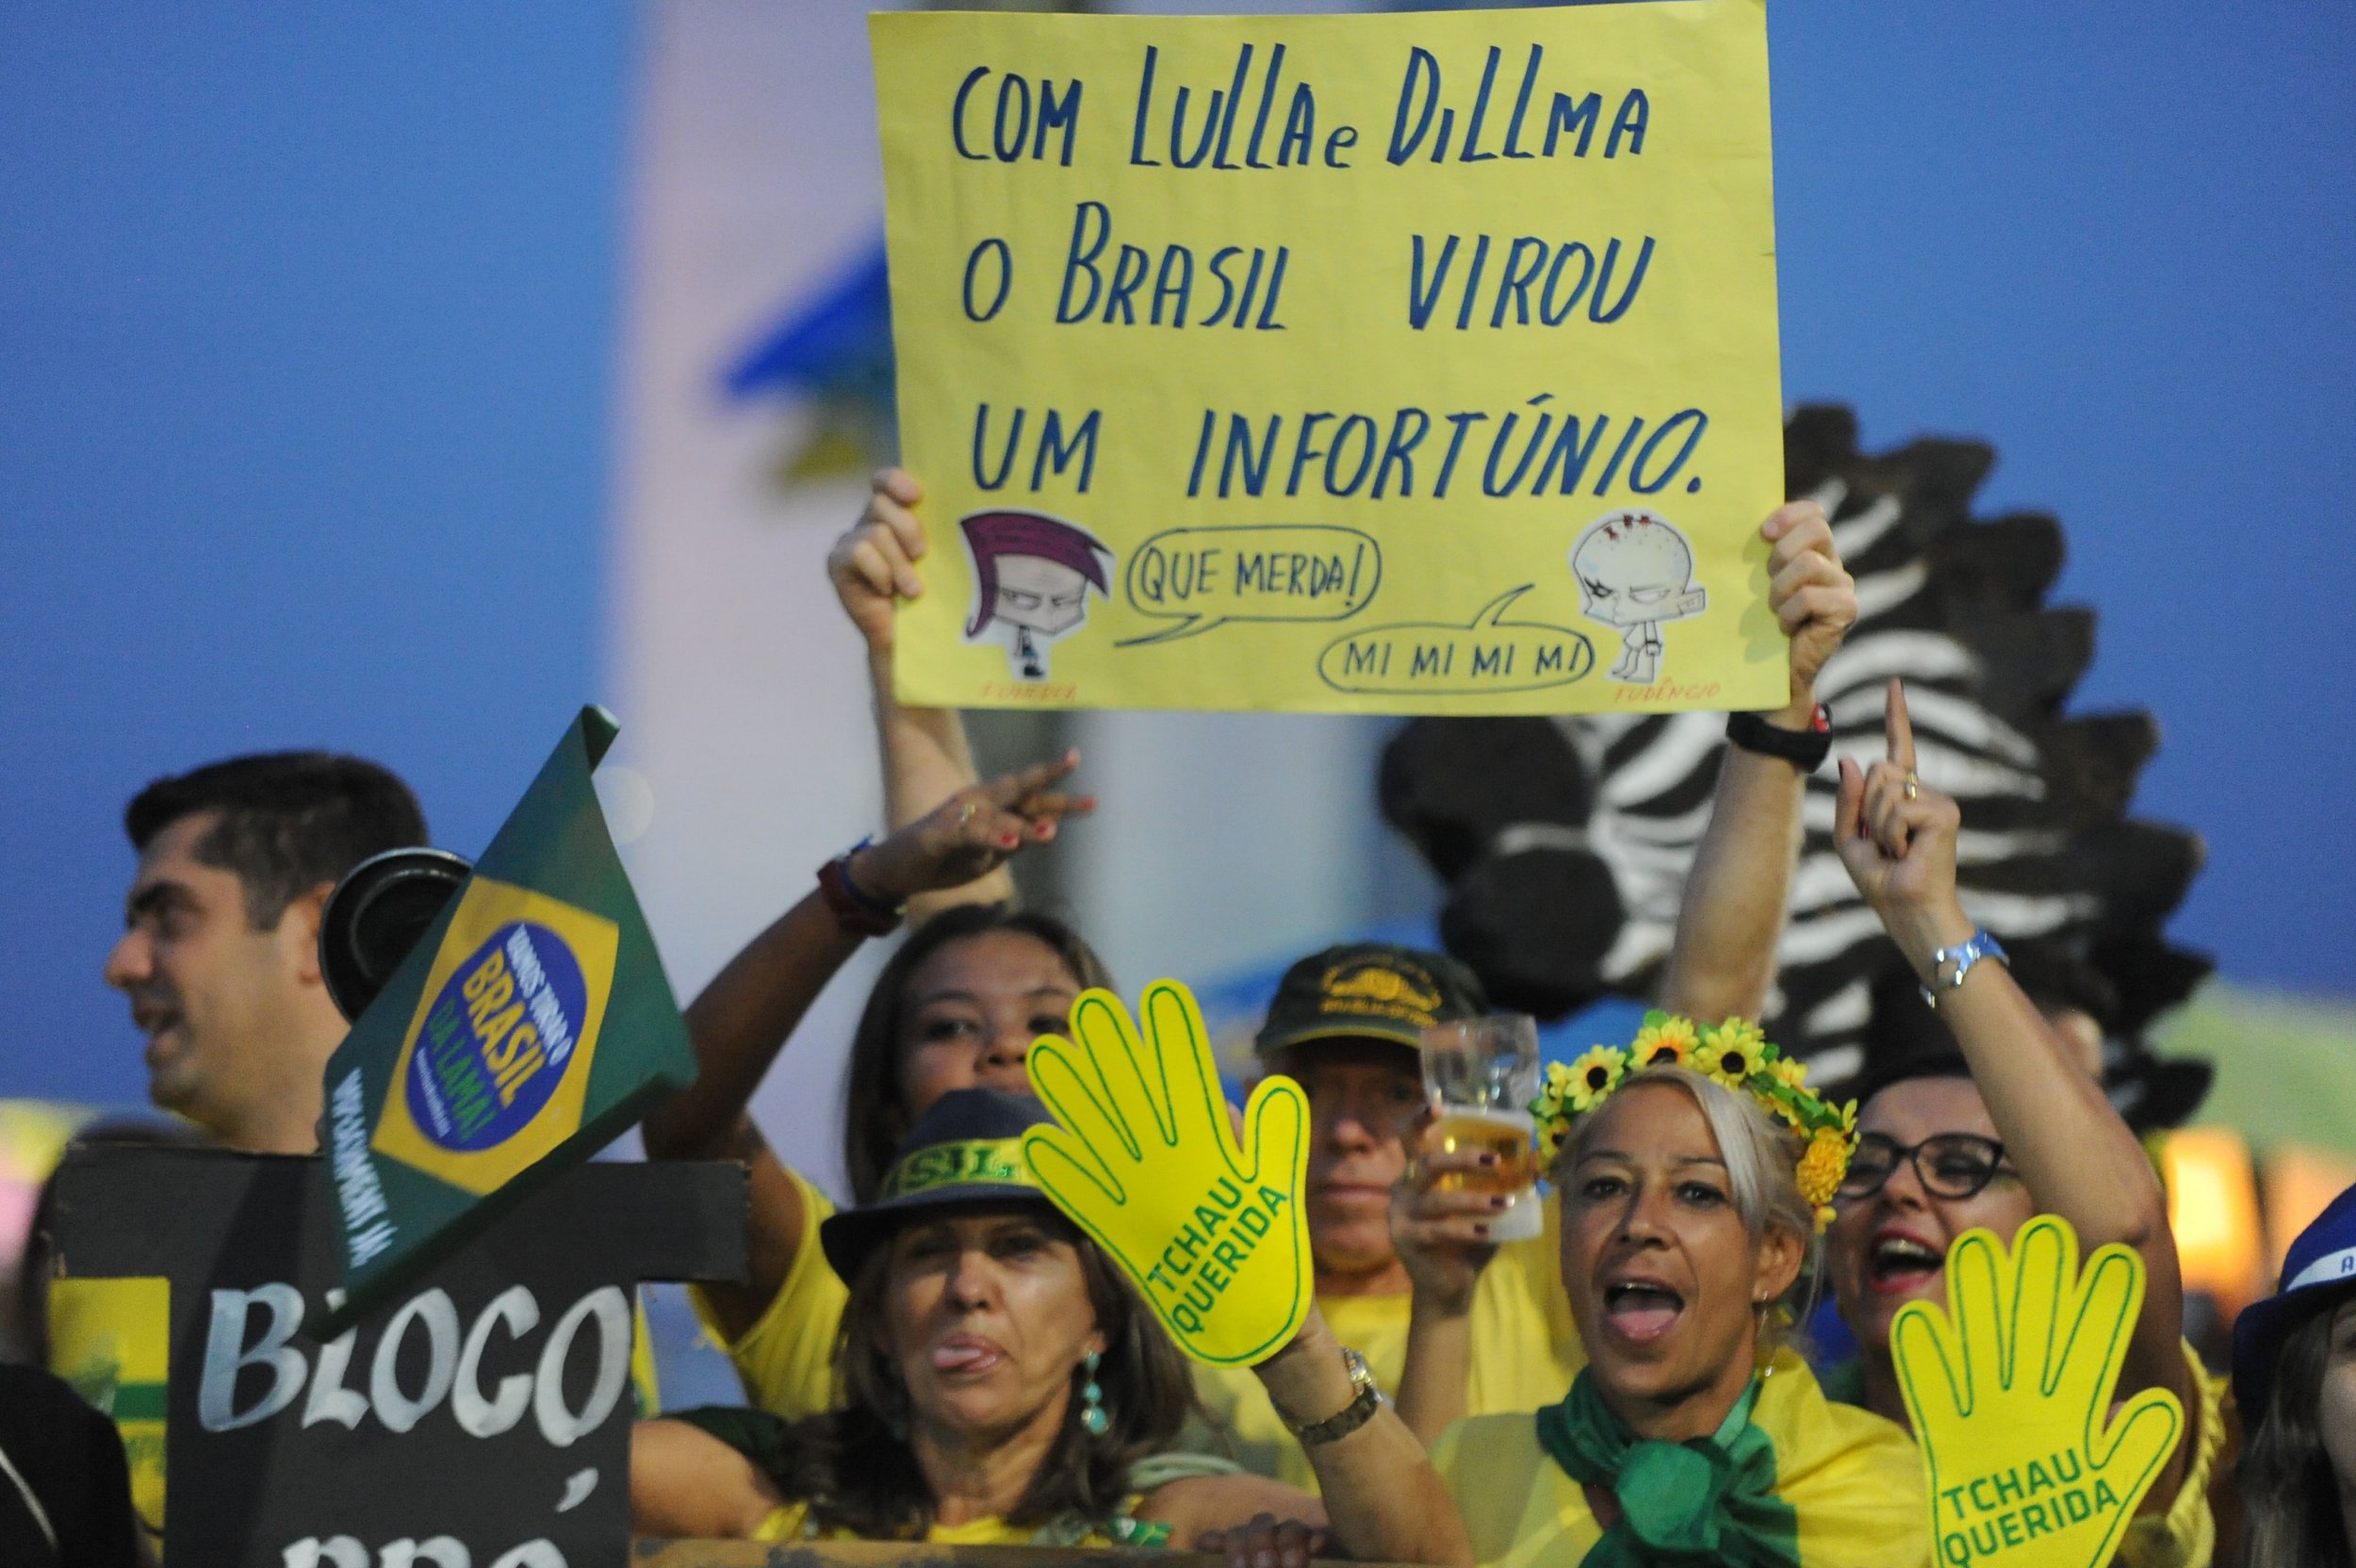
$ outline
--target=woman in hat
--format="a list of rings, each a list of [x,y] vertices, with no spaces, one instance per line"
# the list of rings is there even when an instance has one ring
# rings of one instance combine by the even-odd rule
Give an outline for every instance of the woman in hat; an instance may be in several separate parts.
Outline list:
[[[1562,1204],[1562,1279],[1589,1360],[1561,1402],[1531,1414],[1478,1416],[1455,1424],[1437,1441],[1432,1457],[1463,1511],[1478,1561],[1644,1565],[1714,1561],[1901,1568],[1932,1560],[1920,1457],[1899,1428],[1863,1410],[1831,1404],[1781,1333],[1852,1144],[1851,1108],[1834,1108],[1806,1087],[1805,1073],[1742,1020],[1699,1030],[1685,1019],[1655,1012],[1628,1049],[1599,1047],[1552,1073],[1537,1109],[1543,1135],[1562,1141],[1552,1172]]]
[[[1004,878],[1003,862],[1022,848],[1052,840],[1061,820],[1094,804],[1057,788],[1077,760],[1072,756],[984,783],[970,783],[879,842],[862,842],[821,869],[814,887],[730,961],[685,1010],[699,1066],[696,1081],[647,1118],[644,1137],[649,1158],[742,1160],[750,1178],[749,1269],[744,1282],[693,1286],[697,1310],[729,1353],[753,1404],[791,1418],[819,1413],[832,1403],[831,1345],[847,1296],[813,1244],[833,1205],[771,1150],[748,1114],[752,1094],[822,989],[869,938],[893,930],[909,903],[931,890]],[[896,1146],[943,1092],[979,1085],[1027,1095],[1024,1060],[1033,1038],[1066,1030],[1070,1008],[1083,989],[1110,982],[1097,957],[1061,920],[995,904],[952,906],[916,930],[885,963],[867,998],[850,1049],[842,1146],[855,1200],[877,1199]]]
[[[2076,1049],[2055,1030],[2010,975],[2002,947],[1965,915],[1956,892],[1957,803],[1920,779],[1904,693],[1893,680],[1888,695],[1888,758],[1867,770],[1844,759],[1834,842],[1858,890],[1914,969],[1958,1051],[1901,1065],[1868,1086],[1859,1119],[1860,1148],[1836,1200],[1838,1215],[1827,1234],[1827,1275],[1842,1317],[1860,1344],[1858,1363],[1826,1377],[1838,1393],[1902,1425],[1907,1418],[1890,1345],[1897,1312],[1911,1299],[1945,1305],[1947,1249],[1966,1231],[1984,1226],[2007,1242],[2037,1212],[2068,1218],[2086,1253],[2109,1242],[2132,1247],[2145,1265],[2146,1288],[2113,1398],[2158,1386],[2176,1396],[2189,1426],[2121,1540],[2119,1559],[2132,1568],[2204,1568],[2217,1555],[2217,1523],[2207,1492],[2225,1429],[2221,1388],[2182,1337],[2182,1282],[2162,1187],[2144,1150]]]
[[[2256,1422],[2241,1462],[2239,1481],[2247,1505],[2248,1568],[2346,1568],[2356,1560],[2356,1186],[2340,1194],[2288,1249],[2279,1293],[2244,1310],[2234,1325],[2233,1384],[2244,1420]]]
[[[632,1454],[632,1512],[642,1534],[763,1539],[892,1539],[969,1544],[1194,1545],[1222,1532],[1300,1561],[1311,1544],[1305,1527],[1276,1532],[1272,1518],[1322,1519],[1317,1501],[1264,1479],[1154,1464],[1193,1410],[1188,1371],[1179,1353],[1100,1249],[1054,1209],[1023,1167],[1022,1134],[1048,1119],[1037,1102],[977,1087],[943,1094],[911,1132],[877,1199],[825,1220],[819,1236],[826,1261],[850,1291],[835,1354],[846,1401],[839,1411],[792,1423],[759,1412],[719,1411],[641,1424]],[[1308,1433],[1336,1542],[1352,1555],[1405,1561],[1464,1562],[1464,1539],[1436,1477],[1407,1429],[1359,1383],[1315,1314],[1299,1337],[1258,1370],[1272,1396]]]

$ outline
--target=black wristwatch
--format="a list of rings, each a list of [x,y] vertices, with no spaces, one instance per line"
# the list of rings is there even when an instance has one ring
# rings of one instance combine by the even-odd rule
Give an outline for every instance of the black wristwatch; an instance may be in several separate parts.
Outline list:
[[[1815,707],[1809,729],[1796,732],[1770,725],[1761,713],[1746,711],[1729,712],[1726,729],[1727,742],[1740,748],[1791,762],[1804,773],[1812,773],[1822,766],[1829,753],[1832,736],[1828,710],[1820,703]]]

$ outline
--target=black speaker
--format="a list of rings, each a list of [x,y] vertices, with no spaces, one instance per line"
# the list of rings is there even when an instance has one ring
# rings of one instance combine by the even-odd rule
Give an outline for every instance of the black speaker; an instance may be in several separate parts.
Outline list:
[[[425,846],[384,851],[357,864],[333,890],[322,911],[319,942],[322,976],[332,1000],[348,1021],[357,1021],[470,874],[471,862],[449,852]]]

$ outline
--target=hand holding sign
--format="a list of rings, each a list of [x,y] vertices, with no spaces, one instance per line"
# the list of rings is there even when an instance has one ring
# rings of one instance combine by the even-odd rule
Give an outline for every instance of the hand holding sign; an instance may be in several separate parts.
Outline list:
[[[827,572],[843,608],[868,645],[871,657],[889,656],[893,648],[894,612],[897,599],[921,596],[924,583],[915,565],[927,554],[927,541],[912,508],[924,498],[922,483],[899,468],[884,468],[873,475],[869,505],[828,552]]]
[[[1104,989],[1089,989],[1072,1006],[1071,1041],[1041,1037],[1027,1058],[1032,1084],[1060,1125],[1035,1129],[1024,1137],[1023,1158],[1043,1190],[1121,1265],[1186,1353],[1211,1365],[1250,1365],[1273,1355],[1298,1333],[1313,1303],[1310,1251],[1300,1195],[1306,1160],[1308,1111],[1304,1094],[1289,1077],[1270,1076],[1254,1090],[1244,1112],[1240,1148],[1232,1129],[1198,1008],[1185,986],[1165,979],[1148,987],[1140,1002],[1143,1037],[1118,997]]]
[[[2184,1424],[2180,1402],[2166,1390],[2149,1389],[2126,1401],[2114,1420],[2104,1421],[2144,1293],[2143,1265],[2131,1250],[2116,1244],[2098,1249],[2080,1274],[2076,1233],[2060,1217],[2040,1214],[2021,1229],[2010,1252],[1988,1230],[1972,1230],[1955,1242],[1947,1258],[1950,1314],[1918,1301],[1900,1311],[1891,1336],[1897,1372],[1928,1473],[1939,1560],[1956,1568],[1988,1561],[2014,1568],[2091,1568],[2110,1561],[2127,1525],[2173,1448]]]

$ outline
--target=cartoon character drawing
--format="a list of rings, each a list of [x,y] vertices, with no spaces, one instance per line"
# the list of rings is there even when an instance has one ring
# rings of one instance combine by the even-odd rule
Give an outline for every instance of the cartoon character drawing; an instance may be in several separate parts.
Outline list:
[[[1079,628],[1085,621],[1088,586],[1109,596],[1105,564],[1113,556],[1109,548],[1077,527],[1040,514],[1006,511],[971,514],[959,522],[973,561],[978,589],[976,604],[965,635],[969,641],[980,639],[994,622],[1013,629],[1008,661],[1017,678],[1034,682],[1048,678],[1046,644]]]
[[[1679,531],[1664,517],[1646,509],[1614,512],[1589,525],[1569,553],[1569,564],[1581,589],[1583,612],[1592,619],[1623,629],[1623,651],[1609,674],[1615,680],[1650,686],[1657,679],[1662,648],[1661,623],[1698,614],[1706,606],[1706,591],[1692,584],[1693,551]]]

